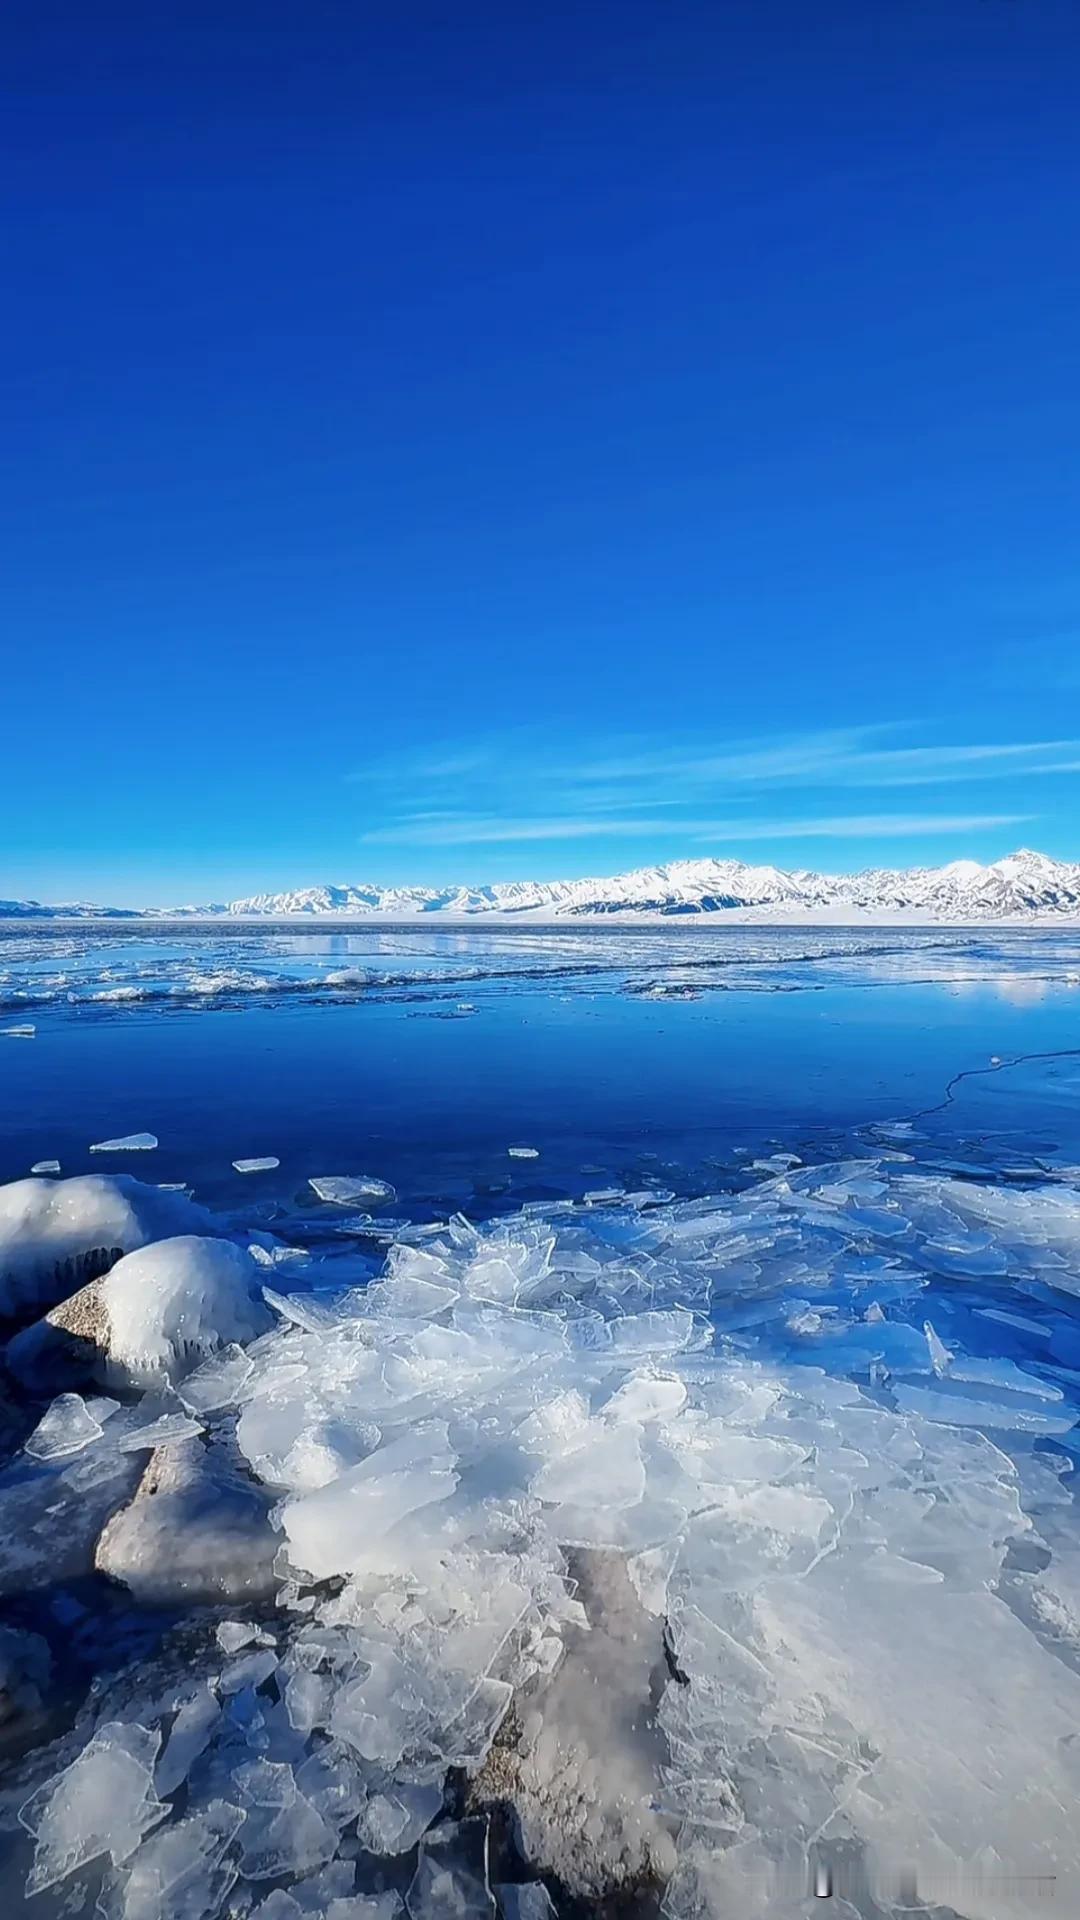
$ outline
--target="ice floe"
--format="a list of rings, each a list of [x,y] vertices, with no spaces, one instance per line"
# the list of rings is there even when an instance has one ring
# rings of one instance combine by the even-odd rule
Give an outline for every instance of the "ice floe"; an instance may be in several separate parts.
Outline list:
[[[345,1207],[391,1204],[396,1197],[395,1189],[386,1181],[367,1175],[351,1176],[324,1176],[311,1178],[308,1183],[319,1199],[328,1204]]]
[[[157,1136],[149,1132],[138,1132],[123,1136],[95,1143],[90,1146],[90,1152],[95,1153],[130,1151],[150,1151],[156,1149],[159,1144]]]

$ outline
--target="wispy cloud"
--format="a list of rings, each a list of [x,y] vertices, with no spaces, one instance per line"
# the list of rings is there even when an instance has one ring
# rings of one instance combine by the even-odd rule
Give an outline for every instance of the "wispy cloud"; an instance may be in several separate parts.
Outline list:
[[[1018,826],[1035,820],[1032,780],[1080,772],[1080,738],[912,742],[913,723],[892,722],[723,741],[630,736],[568,740],[529,727],[371,762],[356,785],[362,805],[358,836],[364,845],[437,849],[594,842],[597,848],[637,840],[641,848],[691,846],[736,847],[755,843],[957,836]],[[916,811],[888,810],[888,795],[918,788],[923,805]],[[975,803],[962,811],[951,803],[953,789],[964,783]],[[862,811],[854,802],[856,794],[880,802]]]
[[[680,819],[650,817],[610,818],[556,816],[529,818],[415,816],[360,835],[365,844],[398,845],[463,846],[605,838],[679,835],[694,842],[705,840],[733,845],[763,840],[870,838],[981,831],[1029,823],[1038,816],[1027,813],[945,815],[836,815],[828,817]]]
[[[866,745],[869,729],[835,733],[823,733],[716,754],[685,748],[679,752],[650,750],[558,768],[559,777],[582,782],[633,783],[662,780],[680,791],[783,784],[804,787],[847,785],[891,787],[1080,771],[1080,739],[890,747]]]

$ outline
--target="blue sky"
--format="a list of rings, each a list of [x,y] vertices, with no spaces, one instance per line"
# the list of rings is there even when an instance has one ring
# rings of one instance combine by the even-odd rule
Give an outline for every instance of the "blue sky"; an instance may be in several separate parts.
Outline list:
[[[837,869],[999,854],[1021,843],[1080,858],[1080,115],[1080,14],[1073,0],[622,0],[588,5],[199,4],[173,9],[13,0],[4,22],[4,526],[0,893],[123,901],[197,899],[327,879],[431,881],[592,873],[705,852]]]

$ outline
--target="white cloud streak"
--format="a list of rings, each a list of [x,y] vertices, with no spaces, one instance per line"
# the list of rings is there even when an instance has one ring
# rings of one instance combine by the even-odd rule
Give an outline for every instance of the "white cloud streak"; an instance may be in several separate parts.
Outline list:
[[[733,819],[608,818],[556,816],[547,818],[447,817],[443,819],[426,815],[361,834],[363,844],[437,846],[463,846],[676,834],[694,841],[723,841],[733,844],[770,839],[811,839],[900,837],[917,834],[940,834],[986,830],[1029,823],[1038,817],[1029,813],[945,815],[865,815],[745,820]]]

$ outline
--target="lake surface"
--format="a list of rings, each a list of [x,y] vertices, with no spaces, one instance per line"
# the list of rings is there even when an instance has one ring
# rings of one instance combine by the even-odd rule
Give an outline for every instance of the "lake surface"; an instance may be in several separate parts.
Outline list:
[[[132,1203],[157,1242],[119,1262],[114,1328],[160,1342],[156,1285],[177,1328],[171,1372],[93,1375],[60,1400],[8,1349],[7,1459],[0,1464],[0,1654],[15,1712],[0,1728],[0,1905],[55,1920],[96,1911],[112,1920],[321,1914],[389,1920],[478,1916],[547,1914],[540,1874],[562,1920],[618,1911],[629,1920],[763,1920],[803,1912],[822,1878],[860,1920],[927,1906],[976,1920],[1080,1909],[1080,1522],[1080,938],[1074,930],[200,926],[17,926],[0,931],[0,1180],[21,1180],[36,1163],[184,1188],[195,1199],[139,1188]],[[507,1726],[521,1846],[460,1797]],[[8,1256],[33,1266],[44,1180],[0,1218]],[[197,1496],[132,1497],[150,1451],[197,1476]],[[111,1857],[100,1833],[102,1793],[127,1850]],[[394,1194],[329,1186],[361,1176],[388,1183]],[[144,1133],[151,1150],[91,1149]]]
[[[110,1157],[110,1163],[161,1181],[188,1181],[212,1203],[291,1196],[310,1176],[360,1168],[391,1180],[408,1208],[499,1208],[541,1192],[568,1195],[650,1170],[681,1194],[730,1178],[738,1160],[780,1148],[806,1155],[838,1150],[854,1128],[906,1120],[943,1145],[960,1134],[1080,1158],[1066,1059],[1080,1044],[1080,938],[1075,931],[716,929],[313,930],[173,927],[16,930],[0,934],[0,1027],[34,1026],[33,1038],[5,1037],[0,1048],[0,1176],[15,1179],[40,1159],[60,1159],[65,1173],[103,1169],[92,1143],[148,1129],[161,1141],[156,1155]],[[233,1160],[275,1155],[277,1173],[237,1177]],[[511,1144],[537,1147],[538,1161],[509,1160]],[[956,1075],[967,1075],[945,1112],[935,1112]]]

